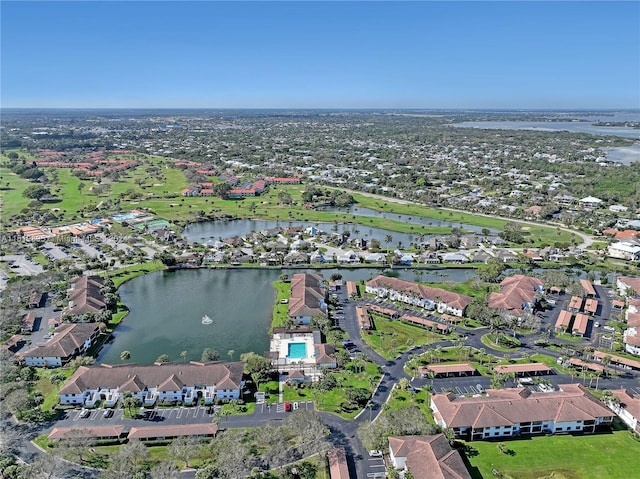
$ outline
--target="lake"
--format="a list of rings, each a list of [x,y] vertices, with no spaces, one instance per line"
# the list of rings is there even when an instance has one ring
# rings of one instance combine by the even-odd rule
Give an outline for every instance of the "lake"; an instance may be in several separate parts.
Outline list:
[[[279,221],[244,219],[239,219],[228,221],[208,221],[190,224],[183,230],[183,237],[190,241],[199,243],[210,244],[219,239],[245,235],[255,232],[280,227],[305,227],[316,226],[325,233],[350,231],[352,237],[358,237],[370,240],[374,238],[380,241],[382,245],[386,245],[385,239],[388,235],[392,236],[390,246],[397,246],[400,242],[405,248],[419,239],[417,234],[400,233],[364,225],[343,223],[323,223],[299,221]]]
[[[441,218],[435,218],[420,216],[416,216],[379,211],[354,205],[347,208],[341,207],[329,207],[319,208],[319,210],[324,211],[343,213],[351,215],[389,219],[417,225],[444,227],[458,227],[467,231],[471,231],[479,234],[484,227],[462,223]],[[488,228],[491,233],[499,233],[500,230]],[[448,213],[443,213],[443,215],[448,215]]]
[[[271,284],[284,272],[290,276],[297,272],[309,272],[314,270],[264,269],[197,269],[172,272],[163,271],[141,276],[125,283],[119,289],[120,297],[130,310],[129,314],[115,330],[115,340],[104,348],[98,357],[98,363],[120,364],[120,353],[125,350],[131,353],[130,363],[151,364],[161,355],[166,353],[173,362],[182,360],[180,353],[187,350],[186,360],[199,360],[204,349],[211,348],[219,352],[221,360],[229,360],[227,353],[232,348],[235,352],[234,359],[238,359],[241,353],[252,351],[262,355],[269,347],[268,329],[276,293]],[[402,269],[397,271],[399,277],[410,281],[441,282],[447,279],[457,282],[473,277],[474,270],[444,269],[437,270],[424,270]],[[340,272],[345,280],[367,280],[381,273],[383,269],[340,269],[317,270],[327,279],[335,272]],[[202,317],[206,314],[214,321],[212,325],[202,325]]]
[[[374,238],[380,241],[383,246],[389,244],[395,247],[400,243],[405,247],[419,240],[419,226],[428,226],[460,227],[466,231],[470,231],[480,234],[482,227],[442,219],[414,216],[377,211],[367,208],[355,206],[347,208],[323,208],[322,211],[342,213],[346,215],[392,219],[398,221],[417,225],[416,234],[401,233],[360,224],[344,223],[321,223],[306,221],[281,221],[246,219],[240,219],[228,221],[208,221],[190,224],[183,230],[183,237],[192,242],[209,244],[221,238],[225,238],[245,235],[263,230],[279,227],[299,226],[305,228],[316,225],[325,232],[341,232],[349,231],[352,237],[358,237],[370,240]],[[385,241],[387,234],[391,236],[391,244]],[[500,230],[488,229],[494,234]],[[430,237],[426,234],[425,239]]]

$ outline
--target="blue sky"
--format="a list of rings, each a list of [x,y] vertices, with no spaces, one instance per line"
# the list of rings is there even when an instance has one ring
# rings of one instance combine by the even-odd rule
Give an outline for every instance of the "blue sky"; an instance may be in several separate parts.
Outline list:
[[[335,108],[458,108],[557,109],[640,108],[640,2],[551,1],[521,2],[366,2],[265,2],[172,2],[166,1],[20,2],[1,1],[1,107],[72,107]]]

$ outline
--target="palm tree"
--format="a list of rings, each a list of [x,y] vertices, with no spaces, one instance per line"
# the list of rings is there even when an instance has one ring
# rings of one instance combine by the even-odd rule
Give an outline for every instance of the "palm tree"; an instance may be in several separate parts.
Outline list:
[[[230,361],[233,361],[234,353],[235,355],[235,350],[231,349],[229,350],[228,351],[228,356],[230,357]]]
[[[187,363],[186,362],[187,352],[186,350],[180,353],[180,355],[183,359],[183,362]]]
[[[130,352],[125,350],[126,351],[122,351],[120,355],[120,360],[123,361],[127,361],[131,358],[131,354]]]

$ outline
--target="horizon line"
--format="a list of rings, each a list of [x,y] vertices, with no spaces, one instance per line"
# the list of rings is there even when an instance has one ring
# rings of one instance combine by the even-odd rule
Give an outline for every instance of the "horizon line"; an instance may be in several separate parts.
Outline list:
[[[259,111],[272,110],[281,111],[285,110],[294,111],[408,111],[489,111],[530,112],[547,112],[551,111],[568,112],[595,111],[635,111],[640,112],[640,108],[628,107],[630,108],[601,107],[589,108],[585,107],[577,108],[524,108],[484,107],[162,107],[142,107],[138,106],[132,107],[123,106],[113,107],[88,106],[84,107],[32,107],[12,106],[4,107],[0,106],[0,111],[7,110],[71,110],[79,111],[96,110],[216,110],[225,111],[242,110]]]

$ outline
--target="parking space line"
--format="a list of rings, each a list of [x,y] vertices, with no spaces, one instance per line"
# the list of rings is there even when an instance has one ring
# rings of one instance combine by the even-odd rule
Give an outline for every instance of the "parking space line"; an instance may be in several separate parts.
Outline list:
[[[182,408],[181,408],[176,411],[176,416],[174,417],[178,418],[182,418],[181,417],[183,410]]]

